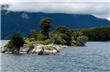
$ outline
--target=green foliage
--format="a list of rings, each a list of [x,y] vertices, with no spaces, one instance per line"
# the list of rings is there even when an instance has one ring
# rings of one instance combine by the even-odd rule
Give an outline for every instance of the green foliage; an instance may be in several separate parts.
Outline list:
[[[12,44],[10,40],[4,47],[7,48],[12,48]]]
[[[41,41],[37,41],[34,43],[41,44],[47,45],[52,43],[52,40],[50,39],[46,39],[48,40]]]
[[[83,29],[77,30],[71,31],[71,30],[64,26],[61,26],[56,29],[57,30],[51,31],[48,29],[51,27],[52,23],[52,19],[47,17],[40,20],[40,26],[42,30],[39,32],[35,32],[37,31],[33,29],[30,31],[29,38],[27,38],[25,39],[25,43],[31,48],[33,48],[33,44],[43,44],[45,45],[53,43],[56,44],[68,45],[72,45],[72,40],[74,44],[74,40],[77,44],[79,41],[79,43],[83,42],[84,43],[86,42],[88,38],[86,36],[89,36],[89,33],[88,35],[84,33],[86,33],[88,31]],[[5,46],[10,48],[14,47],[19,49],[22,45],[23,47],[24,41],[24,39],[19,35],[21,34],[18,33],[14,34],[10,41],[10,42]],[[86,35],[85,37],[82,33],[82,32]]]
[[[80,31],[73,31],[72,36],[73,39],[76,40],[78,39],[76,38],[83,35],[84,34]]]
[[[50,28],[52,20],[51,18],[47,17],[45,18],[44,18],[40,20],[41,28]]]
[[[92,41],[110,41],[110,26],[103,26],[101,27],[91,28],[79,29],[74,31],[82,31],[84,33],[82,34],[86,36],[90,39],[87,40]]]
[[[84,46],[88,39],[88,37],[84,35],[82,31],[80,29],[78,30],[74,30],[72,33],[72,44],[78,46]]]
[[[19,53],[20,47],[24,45],[24,41],[25,42],[23,38],[19,33],[15,33],[11,38],[11,39],[5,47],[10,48],[10,52],[11,50],[13,54],[14,53],[17,51],[17,53]]]
[[[67,28],[63,26],[62,26],[60,27],[59,27],[53,32],[53,36],[52,37],[55,44],[69,45],[71,45],[71,31]]]
[[[47,40],[49,37],[49,28],[50,28],[52,23],[52,19],[47,17],[40,20],[40,26],[42,30],[41,29],[41,33],[46,37]]]
[[[37,37],[37,34],[36,30],[32,29],[30,32],[29,36],[30,38],[34,38],[36,41]]]
[[[12,47],[17,47],[18,48],[22,46],[23,46],[24,42],[23,36],[22,38],[21,35],[19,33],[15,33],[12,37],[9,43],[12,43]]]
[[[37,36],[37,41],[43,41],[47,39],[47,38],[44,34],[40,33],[38,33]]]
[[[40,26],[42,30],[39,32],[34,31],[36,30],[31,30],[30,37],[31,35],[30,41],[33,41],[37,43],[38,44],[46,44],[44,45],[52,43],[57,44],[68,45],[72,45],[72,41],[74,37],[74,40],[77,40],[77,37],[82,35],[82,33],[78,32],[76,32],[72,33],[72,31],[66,27],[65,26],[61,26],[56,29],[56,30],[49,32],[49,28],[51,27],[52,19],[50,18],[46,18],[48,17],[41,19],[40,22]]]
[[[36,32],[35,30],[31,30],[29,37],[29,40],[34,41],[43,41],[47,39],[45,35],[40,32]]]
[[[88,37],[86,36],[78,36],[76,40],[73,39],[72,42],[73,45],[78,46],[84,46],[88,39]]]
[[[25,44],[27,44],[29,48],[33,48],[34,46],[33,45],[35,42],[35,40],[26,39],[25,42]]]
[[[53,32],[51,38],[52,36],[51,40],[52,39],[54,44],[58,44],[67,45],[71,45],[71,32],[68,28],[64,27],[60,27],[58,28]]]
[[[62,45],[66,44],[66,42],[60,35],[56,34],[55,33],[52,39],[55,45],[56,44],[62,44]]]
[[[59,27],[54,31],[57,33],[64,33],[70,36],[71,35],[71,31],[66,27],[65,26],[61,26]]]
[[[86,43],[88,39],[88,37],[86,36],[79,36],[78,38],[77,36],[77,41],[81,42],[82,43]]]

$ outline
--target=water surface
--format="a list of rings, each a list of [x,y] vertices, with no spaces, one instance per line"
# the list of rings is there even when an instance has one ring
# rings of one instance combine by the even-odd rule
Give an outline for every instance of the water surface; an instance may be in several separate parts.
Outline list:
[[[0,65],[2,69],[1,68],[1,72],[110,72],[110,42],[88,42],[86,45],[86,47],[69,47],[62,50],[61,50],[60,54],[52,55],[41,56],[34,54],[23,54],[19,55],[5,54],[1,54],[1,61]]]

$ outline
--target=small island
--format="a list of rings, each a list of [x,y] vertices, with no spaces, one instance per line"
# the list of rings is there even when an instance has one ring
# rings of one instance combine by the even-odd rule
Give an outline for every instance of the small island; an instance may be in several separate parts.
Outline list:
[[[28,53],[26,54],[33,53],[31,54],[35,53],[39,55],[44,55],[55,54],[60,52],[60,49],[62,49],[68,46],[85,46],[86,41],[87,43],[88,37],[82,34],[84,33],[80,31],[75,30],[77,31],[75,31],[71,30],[64,26],[61,26],[57,28],[54,30],[52,30],[50,29],[52,25],[52,19],[48,17],[44,17],[46,18],[41,19],[39,23],[40,25],[41,30],[38,33],[36,30],[32,29],[27,37],[25,37],[21,36],[21,34],[17,32],[13,34],[11,38],[7,44],[2,48],[2,53],[10,53],[15,54],[24,53]]]

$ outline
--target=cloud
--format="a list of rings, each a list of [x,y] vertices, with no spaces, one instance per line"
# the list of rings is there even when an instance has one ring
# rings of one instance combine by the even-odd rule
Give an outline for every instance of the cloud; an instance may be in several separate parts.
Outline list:
[[[40,3],[39,0],[31,0],[31,3],[30,0],[22,0],[24,1],[16,0],[9,0],[11,1],[7,0],[2,0],[5,1],[1,3],[4,4],[9,4],[9,8],[7,8],[7,10],[16,11],[21,11],[34,12],[38,12],[53,13],[62,13],[77,14],[91,14],[97,17],[102,18],[109,18],[110,16],[110,12],[109,10],[110,8],[108,0],[100,0],[100,2],[99,2],[95,0],[89,1],[91,0],[73,0],[75,1],[71,0],[59,0],[61,1],[57,0],[40,0]]]
[[[2,3],[13,2],[109,2],[109,0],[1,0]]]
[[[110,17],[106,18],[110,21]]]

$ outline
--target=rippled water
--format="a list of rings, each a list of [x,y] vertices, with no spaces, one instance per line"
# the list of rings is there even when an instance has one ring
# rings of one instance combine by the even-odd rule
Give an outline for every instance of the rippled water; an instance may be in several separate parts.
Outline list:
[[[86,47],[70,47],[63,49],[60,53],[60,54],[53,55],[39,56],[35,54],[25,54],[19,55],[5,54],[1,54],[1,63],[0,65],[2,69],[1,68],[1,72],[110,72],[110,42],[88,42],[86,45]]]

